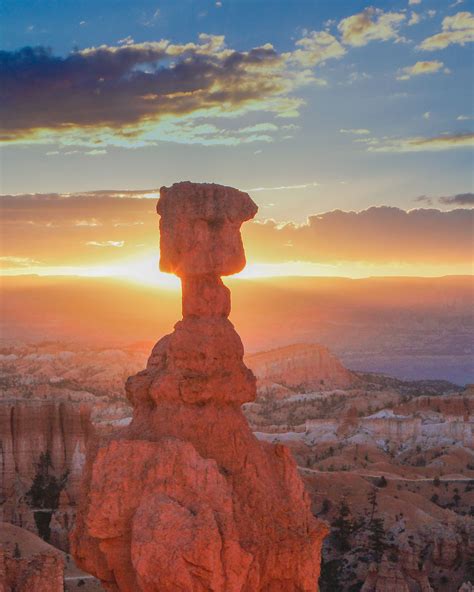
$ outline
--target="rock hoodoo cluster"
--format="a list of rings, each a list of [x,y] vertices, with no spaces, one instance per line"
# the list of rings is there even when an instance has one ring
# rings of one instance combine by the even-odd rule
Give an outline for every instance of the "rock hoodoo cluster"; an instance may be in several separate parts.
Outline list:
[[[162,189],[158,207],[161,237],[161,269],[181,277],[183,293],[183,319],[176,324],[174,332],[162,338],[154,347],[145,370],[127,380],[127,394],[134,407],[132,424],[95,444],[88,452],[82,498],[72,539],[73,552],[80,567],[100,578],[107,590],[125,592],[307,592],[317,591],[321,544],[328,529],[310,513],[309,500],[288,449],[260,442],[252,435],[239,406],[256,398],[255,378],[243,363],[243,345],[228,317],[230,310],[230,294],[220,277],[238,272],[246,265],[240,233],[241,223],[254,217],[257,208],[248,195],[234,189],[211,184],[185,183]]]

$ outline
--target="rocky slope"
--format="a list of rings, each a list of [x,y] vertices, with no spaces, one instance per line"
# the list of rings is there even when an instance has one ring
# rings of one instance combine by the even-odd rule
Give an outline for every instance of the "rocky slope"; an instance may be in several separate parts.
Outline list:
[[[316,344],[298,344],[246,356],[245,361],[255,374],[260,396],[264,393],[271,397],[289,395],[292,391],[330,390],[336,388],[350,388],[356,386],[360,381],[357,376],[346,369],[336,357],[332,355],[326,347]]]
[[[10,524],[0,522],[0,592],[64,592],[64,578],[65,560],[61,553],[34,535]]]
[[[254,403],[245,404],[246,417],[261,440],[290,446],[313,499],[313,511],[332,525],[331,534],[324,545],[322,574],[320,582],[322,592],[362,590],[366,592],[401,590],[409,592],[455,592],[474,583],[474,523],[472,516],[474,505],[474,391],[470,388],[463,390],[450,384],[433,382],[405,383],[382,376],[364,375],[364,382],[351,390],[317,391],[308,392],[304,387],[284,398],[269,398],[265,391]]]
[[[442,592],[456,591],[472,572],[466,553],[469,548],[469,535],[463,526],[474,503],[473,495],[474,463],[471,440],[474,391],[440,381],[421,381],[405,382],[385,376],[365,373],[356,375],[361,382],[349,389],[311,389],[304,383],[296,387],[273,387],[270,391],[260,382],[257,400],[244,405],[245,413],[253,429],[261,439],[285,443],[292,451],[312,498],[313,511],[334,525],[324,551],[322,590],[349,590],[358,581],[360,586],[365,581],[382,589],[401,573],[414,591],[418,589],[399,560],[410,563],[422,557],[431,587]],[[47,448],[31,428],[41,418],[43,438],[50,434],[50,442],[56,442],[50,476],[60,479],[67,467],[60,459],[72,444],[58,445],[63,433],[77,433],[78,427],[89,425],[70,418],[70,413],[80,414],[83,405],[95,400],[91,416],[94,423],[122,422],[130,411],[115,388],[108,400],[102,378],[109,375],[112,385],[118,384],[122,372],[115,359],[123,357],[127,368],[145,357],[146,343],[124,348],[121,356],[61,343],[14,347],[19,370],[11,360],[2,376],[6,398],[0,401],[0,408],[4,409],[0,438],[3,448],[2,467],[17,465],[25,475],[17,472],[13,489],[9,477],[8,498],[2,498],[3,516],[38,533],[33,509],[25,503],[25,494],[31,487],[40,456]],[[368,495],[382,476],[388,481],[386,487],[377,488],[378,514],[383,516],[385,536],[392,537],[390,554],[380,564],[371,560]],[[67,496],[61,494],[59,507],[51,517],[51,540],[64,546],[67,530],[63,516],[74,516],[77,490],[66,481]],[[349,536],[362,545],[353,545],[357,551],[340,552],[337,547],[341,504],[347,502],[355,531]],[[12,453],[11,439],[7,409],[21,408],[15,436],[15,455],[23,454],[23,460],[8,459],[6,448]],[[68,382],[49,380],[51,376],[61,379],[63,371],[81,377],[81,363],[90,364],[95,357],[94,373],[88,374],[87,391],[78,378]],[[59,404],[62,400],[68,411],[62,415],[69,418],[61,427]],[[411,555],[396,550],[412,543],[417,551]],[[61,351],[74,351],[69,364],[62,363]],[[44,353],[58,358],[42,366],[41,360]],[[339,573],[339,588],[331,587],[335,570]],[[444,567],[450,554],[457,558],[453,567]],[[72,403],[84,395],[84,404]],[[395,521],[402,513],[406,522]],[[396,554],[400,559],[390,563]],[[27,419],[29,405],[32,416]]]
[[[240,405],[256,398],[255,378],[243,362],[243,345],[228,318],[231,294],[219,277],[238,272],[246,265],[239,229],[242,223],[255,215],[256,207],[246,193],[220,186],[183,183],[162,189],[159,204],[161,240],[161,269],[179,275],[183,291],[183,320],[176,324],[174,332],[162,338],[155,346],[145,369],[127,381],[127,395],[134,407],[132,422],[90,448],[85,471],[82,498],[72,539],[73,554],[81,567],[99,577],[109,591],[132,592],[213,592],[287,592],[316,591],[320,567],[320,550],[327,528],[310,514],[309,501],[288,449],[261,443],[253,436],[241,412]]]

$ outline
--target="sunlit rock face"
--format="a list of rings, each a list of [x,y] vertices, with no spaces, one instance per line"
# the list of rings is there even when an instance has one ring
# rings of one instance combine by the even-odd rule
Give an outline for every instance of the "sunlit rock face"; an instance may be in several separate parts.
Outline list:
[[[82,497],[72,541],[73,554],[81,567],[99,577],[108,590],[126,592],[312,592],[318,589],[321,544],[328,529],[310,513],[309,500],[288,449],[256,441],[240,410],[241,404],[256,398],[255,378],[243,362],[243,344],[227,317],[230,310],[230,294],[219,277],[240,271],[246,263],[240,235],[240,225],[253,217],[258,210],[248,195],[231,188],[205,184],[181,183],[162,189],[158,209],[161,219],[161,269],[178,274],[183,283],[183,317],[172,334],[162,338],[154,347],[145,370],[127,380],[127,394],[134,407],[132,424],[93,446],[88,452]]]

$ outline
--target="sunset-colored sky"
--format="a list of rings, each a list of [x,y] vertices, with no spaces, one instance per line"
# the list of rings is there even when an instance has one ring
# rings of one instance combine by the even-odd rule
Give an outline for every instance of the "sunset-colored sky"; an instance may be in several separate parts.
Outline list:
[[[2,7],[2,50],[0,56],[2,207],[1,266],[5,273],[129,275],[147,279],[155,274],[158,237],[155,204],[159,187],[181,180],[218,182],[248,191],[259,206],[258,218],[243,229],[249,261],[246,275],[436,275],[472,273],[473,206],[473,3],[468,0],[409,0],[376,2],[283,0],[79,1],[4,0]]]

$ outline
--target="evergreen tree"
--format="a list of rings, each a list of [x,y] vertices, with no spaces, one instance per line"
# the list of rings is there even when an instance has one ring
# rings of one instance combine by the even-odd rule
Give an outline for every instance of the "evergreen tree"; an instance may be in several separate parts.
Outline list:
[[[374,486],[368,494],[368,501],[370,505],[370,513],[369,524],[371,524],[374,518],[374,516],[378,506],[377,497],[377,490]]]
[[[374,559],[378,564],[381,560],[384,552],[387,547],[386,536],[384,525],[384,522],[382,518],[373,518],[369,525],[368,546],[372,553]]]
[[[45,452],[40,454],[39,460],[36,467],[36,473],[31,487],[26,496],[27,502],[34,511],[34,517],[39,536],[48,542],[50,537],[50,523],[53,512],[58,508],[60,492],[64,488],[68,475],[67,471],[59,478],[52,474],[53,466],[49,449]]]
[[[321,574],[319,580],[319,588],[320,592],[338,592],[342,591],[342,588],[340,580],[340,573],[342,573],[342,564],[340,560],[334,559],[329,561],[322,561],[321,570]]]
[[[350,510],[345,499],[342,499],[339,505],[339,511],[337,516],[331,525],[336,529],[334,533],[334,537],[336,545],[339,551],[346,552],[350,549],[350,543],[349,539],[353,529],[353,523]]]

